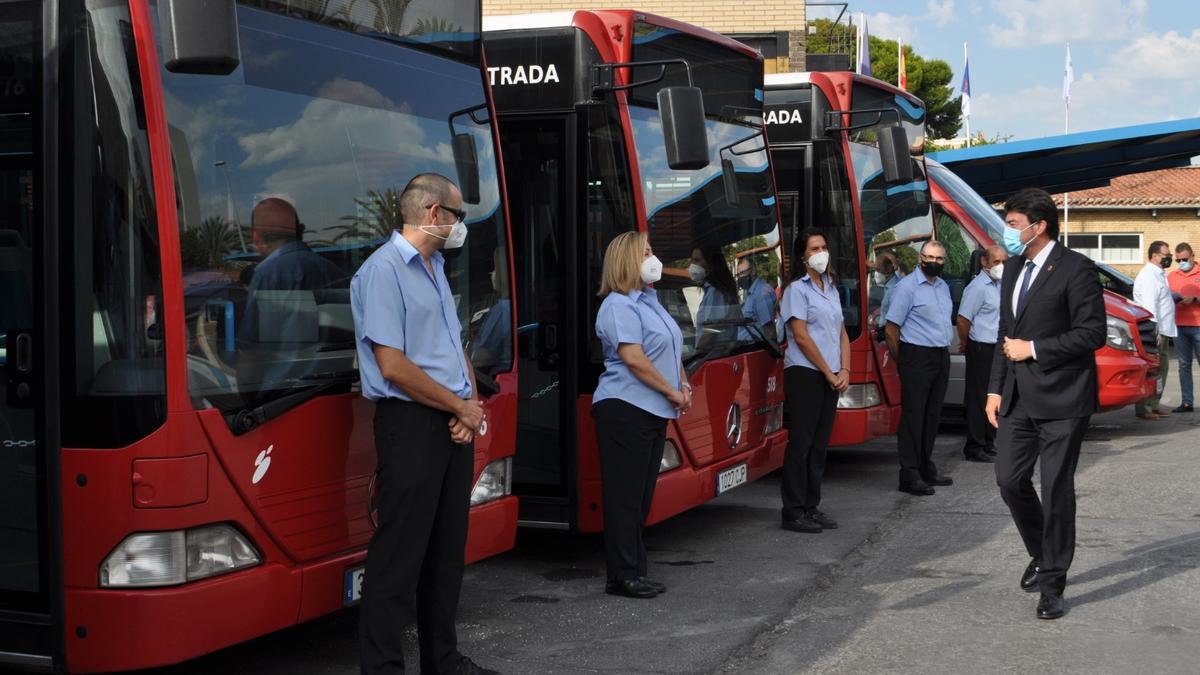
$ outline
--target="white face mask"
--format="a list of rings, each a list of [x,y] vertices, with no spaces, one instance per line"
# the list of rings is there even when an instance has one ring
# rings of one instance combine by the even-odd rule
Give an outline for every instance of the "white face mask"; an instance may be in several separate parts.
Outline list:
[[[999,263],[990,268],[987,268],[987,272],[992,279],[996,281],[1002,281],[1004,263]]]
[[[657,257],[652,255],[641,262],[640,275],[643,282],[648,285],[654,284],[661,279],[663,267],[661,262]]]
[[[688,268],[689,277],[693,280],[692,281],[699,284],[704,282],[707,274],[705,268],[693,262]]]
[[[455,222],[452,226],[450,234],[446,236],[439,235],[428,228],[437,228],[444,227],[444,225],[426,225],[420,226],[420,229],[428,234],[444,241],[443,249],[455,249],[460,248],[464,245],[467,234],[467,226],[461,220]]]
[[[824,274],[828,266],[830,255],[826,250],[812,255],[808,258],[807,263],[808,266],[816,271],[820,274]]]
[[[889,277],[880,271],[875,271],[873,274],[873,278],[876,285],[885,285]]]

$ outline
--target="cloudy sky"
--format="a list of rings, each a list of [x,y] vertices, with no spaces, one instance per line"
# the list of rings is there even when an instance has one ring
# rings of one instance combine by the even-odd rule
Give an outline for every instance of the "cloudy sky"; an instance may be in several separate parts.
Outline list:
[[[923,56],[945,59],[953,67],[955,94],[962,82],[963,42],[969,43],[972,100],[971,133],[1011,136],[1016,140],[1061,134],[1064,126],[1063,77],[1066,46],[1069,41],[1076,80],[1071,89],[1070,130],[1074,132],[1200,116],[1200,2],[1179,0],[859,0],[850,2],[851,11],[866,13],[870,34],[887,39],[902,39]],[[809,7],[809,19],[828,14],[827,8]]]

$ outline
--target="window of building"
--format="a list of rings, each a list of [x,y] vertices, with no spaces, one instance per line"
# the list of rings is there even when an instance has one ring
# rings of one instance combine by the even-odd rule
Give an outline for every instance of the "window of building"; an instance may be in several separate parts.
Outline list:
[[[1142,261],[1143,247],[1141,234],[1123,233],[1087,233],[1085,234],[1070,234],[1060,236],[1060,242],[1096,261],[1113,264],[1137,264]]]

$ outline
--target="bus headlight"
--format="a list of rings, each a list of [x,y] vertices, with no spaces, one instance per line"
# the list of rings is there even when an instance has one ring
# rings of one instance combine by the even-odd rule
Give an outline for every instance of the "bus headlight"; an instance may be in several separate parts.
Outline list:
[[[108,588],[152,587],[174,585],[211,577],[258,564],[262,557],[242,534],[229,525],[222,524],[194,528],[184,531],[140,533],[128,536],[105,558],[100,567],[100,586]]]
[[[681,464],[678,448],[673,440],[667,439],[665,442],[663,456],[660,465],[659,474],[671,470],[680,466]]]
[[[1125,351],[1134,351],[1136,348],[1128,323],[1113,316],[1106,316],[1106,344],[1115,349]]]
[[[768,412],[763,431],[764,435],[774,433],[782,428],[783,416],[783,403],[778,403],[771,406]]]
[[[873,407],[880,404],[880,395],[877,387],[873,382],[863,384],[852,384],[843,392],[839,396],[837,408],[842,409],[859,409]]]
[[[511,457],[491,462],[484,468],[471,493],[470,506],[475,506],[497,500],[511,494]]]

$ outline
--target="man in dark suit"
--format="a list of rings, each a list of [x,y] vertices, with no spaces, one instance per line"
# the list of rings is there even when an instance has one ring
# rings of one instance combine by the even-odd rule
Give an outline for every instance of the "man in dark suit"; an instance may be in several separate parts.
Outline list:
[[[1005,246],[1012,257],[1005,265],[1001,293],[1001,316],[986,409],[989,422],[997,428],[995,470],[999,487],[1031,559],[1019,583],[1025,591],[1041,590],[1036,616],[1042,619],[1057,619],[1066,612],[1062,596],[1074,552],[1076,498],[1073,478],[1089,416],[1098,411],[1098,389],[1094,352],[1105,343],[1106,321],[1102,291],[1093,261],[1059,244],[1057,210],[1050,195],[1039,189],[1023,189],[1005,203]],[[1033,488],[1032,475],[1039,456],[1041,460],[1041,501]]]

